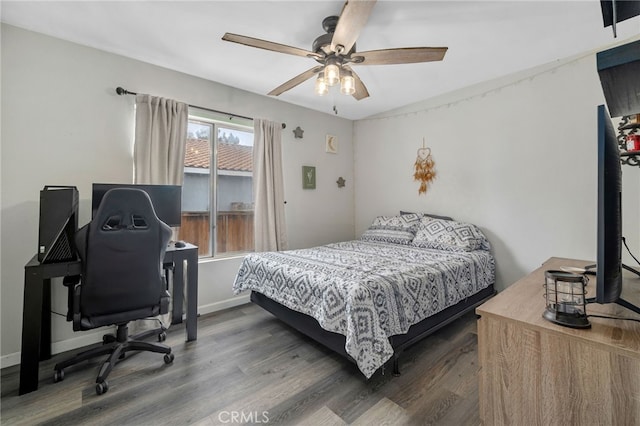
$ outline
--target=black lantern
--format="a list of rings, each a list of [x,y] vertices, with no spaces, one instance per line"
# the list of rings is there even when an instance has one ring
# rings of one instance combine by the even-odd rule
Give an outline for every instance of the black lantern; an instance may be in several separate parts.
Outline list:
[[[545,273],[545,290],[546,308],[543,314],[543,318],[560,325],[575,328],[590,328],[591,326],[587,318],[586,311],[586,286],[589,280],[586,276],[558,270],[547,270]]]

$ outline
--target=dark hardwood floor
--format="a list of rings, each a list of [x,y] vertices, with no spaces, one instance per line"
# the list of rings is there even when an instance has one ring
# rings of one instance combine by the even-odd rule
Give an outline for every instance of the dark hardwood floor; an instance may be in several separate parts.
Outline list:
[[[25,424],[78,425],[210,425],[225,424],[378,425],[389,424],[475,425],[480,424],[478,402],[476,316],[470,313],[412,347],[400,359],[401,377],[393,377],[389,367],[384,375],[379,372],[367,381],[355,365],[295,331],[255,305],[242,306],[200,317],[197,342],[184,342],[184,327],[175,325],[169,332],[166,343],[173,347],[175,362],[165,366],[161,355],[149,353],[134,354],[115,367],[108,380],[110,388],[106,395],[95,395],[95,379],[101,360],[97,359],[66,370],[64,381],[53,384],[53,364],[71,354],[59,354],[40,364],[40,383],[37,391],[18,397],[19,365],[1,371],[1,394],[0,421],[2,425]]]

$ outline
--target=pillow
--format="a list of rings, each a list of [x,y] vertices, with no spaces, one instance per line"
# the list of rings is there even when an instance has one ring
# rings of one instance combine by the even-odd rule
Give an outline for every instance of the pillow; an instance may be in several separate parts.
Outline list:
[[[363,233],[361,240],[366,241],[381,242],[397,244],[410,244],[414,237],[415,232],[415,228],[420,222],[420,216],[416,214],[396,216],[379,216],[375,218],[368,230]]]
[[[490,250],[490,244],[480,229],[473,224],[446,220],[423,217],[421,220],[412,243],[415,247],[427,248],[458,252],[480,250]]]
[[[400,215],[404,215],[415,214],[420,215],[418,216],[423,217],[425,216],[437,219],[452,220],[453,220],[453,218],[448,216],[444,216],[427,213],[415,213],[403,211],[401,209],[400,214]]]

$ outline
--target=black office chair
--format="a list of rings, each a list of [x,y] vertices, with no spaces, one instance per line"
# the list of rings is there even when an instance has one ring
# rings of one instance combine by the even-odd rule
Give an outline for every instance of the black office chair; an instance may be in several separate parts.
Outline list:
[[[82,274],[79,280],[67,280],[66,284],[70,287],[70,302],[68,319],[73,321],[73,331],[87,330],[110,325],[117,325],[117,333],[103,336],[103,345],[78,354],[71,358],[55,365],[54,382],[63,381],[65,368],[96,356],[111,354],[102,366],[96,379],[96,393],[100,395],[108,391],[107,377],[116,363],[123,359],[126,351],[150,351],[164,354],[164,362],[168,364],[175,360],[170,347],[160,343],[143,342],[137,339],[157,333],[159,342],[166,338],[165,328],[147,331],[135,336],[128,336],[128,322],[167,313],[169,308],[169,296],[162,270],[162,263],[172,230],[157,218],[148,194],[140,189],[111,189],[105,195],[92,221],[77,232],[75,240],[82,263]]]

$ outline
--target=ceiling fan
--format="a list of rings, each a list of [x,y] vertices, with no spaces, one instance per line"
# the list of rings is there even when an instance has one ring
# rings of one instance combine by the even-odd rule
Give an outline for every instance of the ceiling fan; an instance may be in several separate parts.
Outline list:
[[[269,92],[268,95],[278,96],[317,75],[315,90],[318,95],[326,94],[330,86],[340,83],[340,89],[343,94],[352,95],[357,101],[369,96],[366,86],[353,70],[350,65],[379,65],[417,63],[443,60],[448,47],[415,47],[386,49],[357,52],[355,43],[375,4],[375,0],[348,0],[343,6],[340,16],[329,16],[323,20],[322,25],[326,33],[321,35],[314,40],[311,51],[251,37],[229,33],[224,33],[223,40],[272,51],[314,59],[320,64],[298,75]]]

